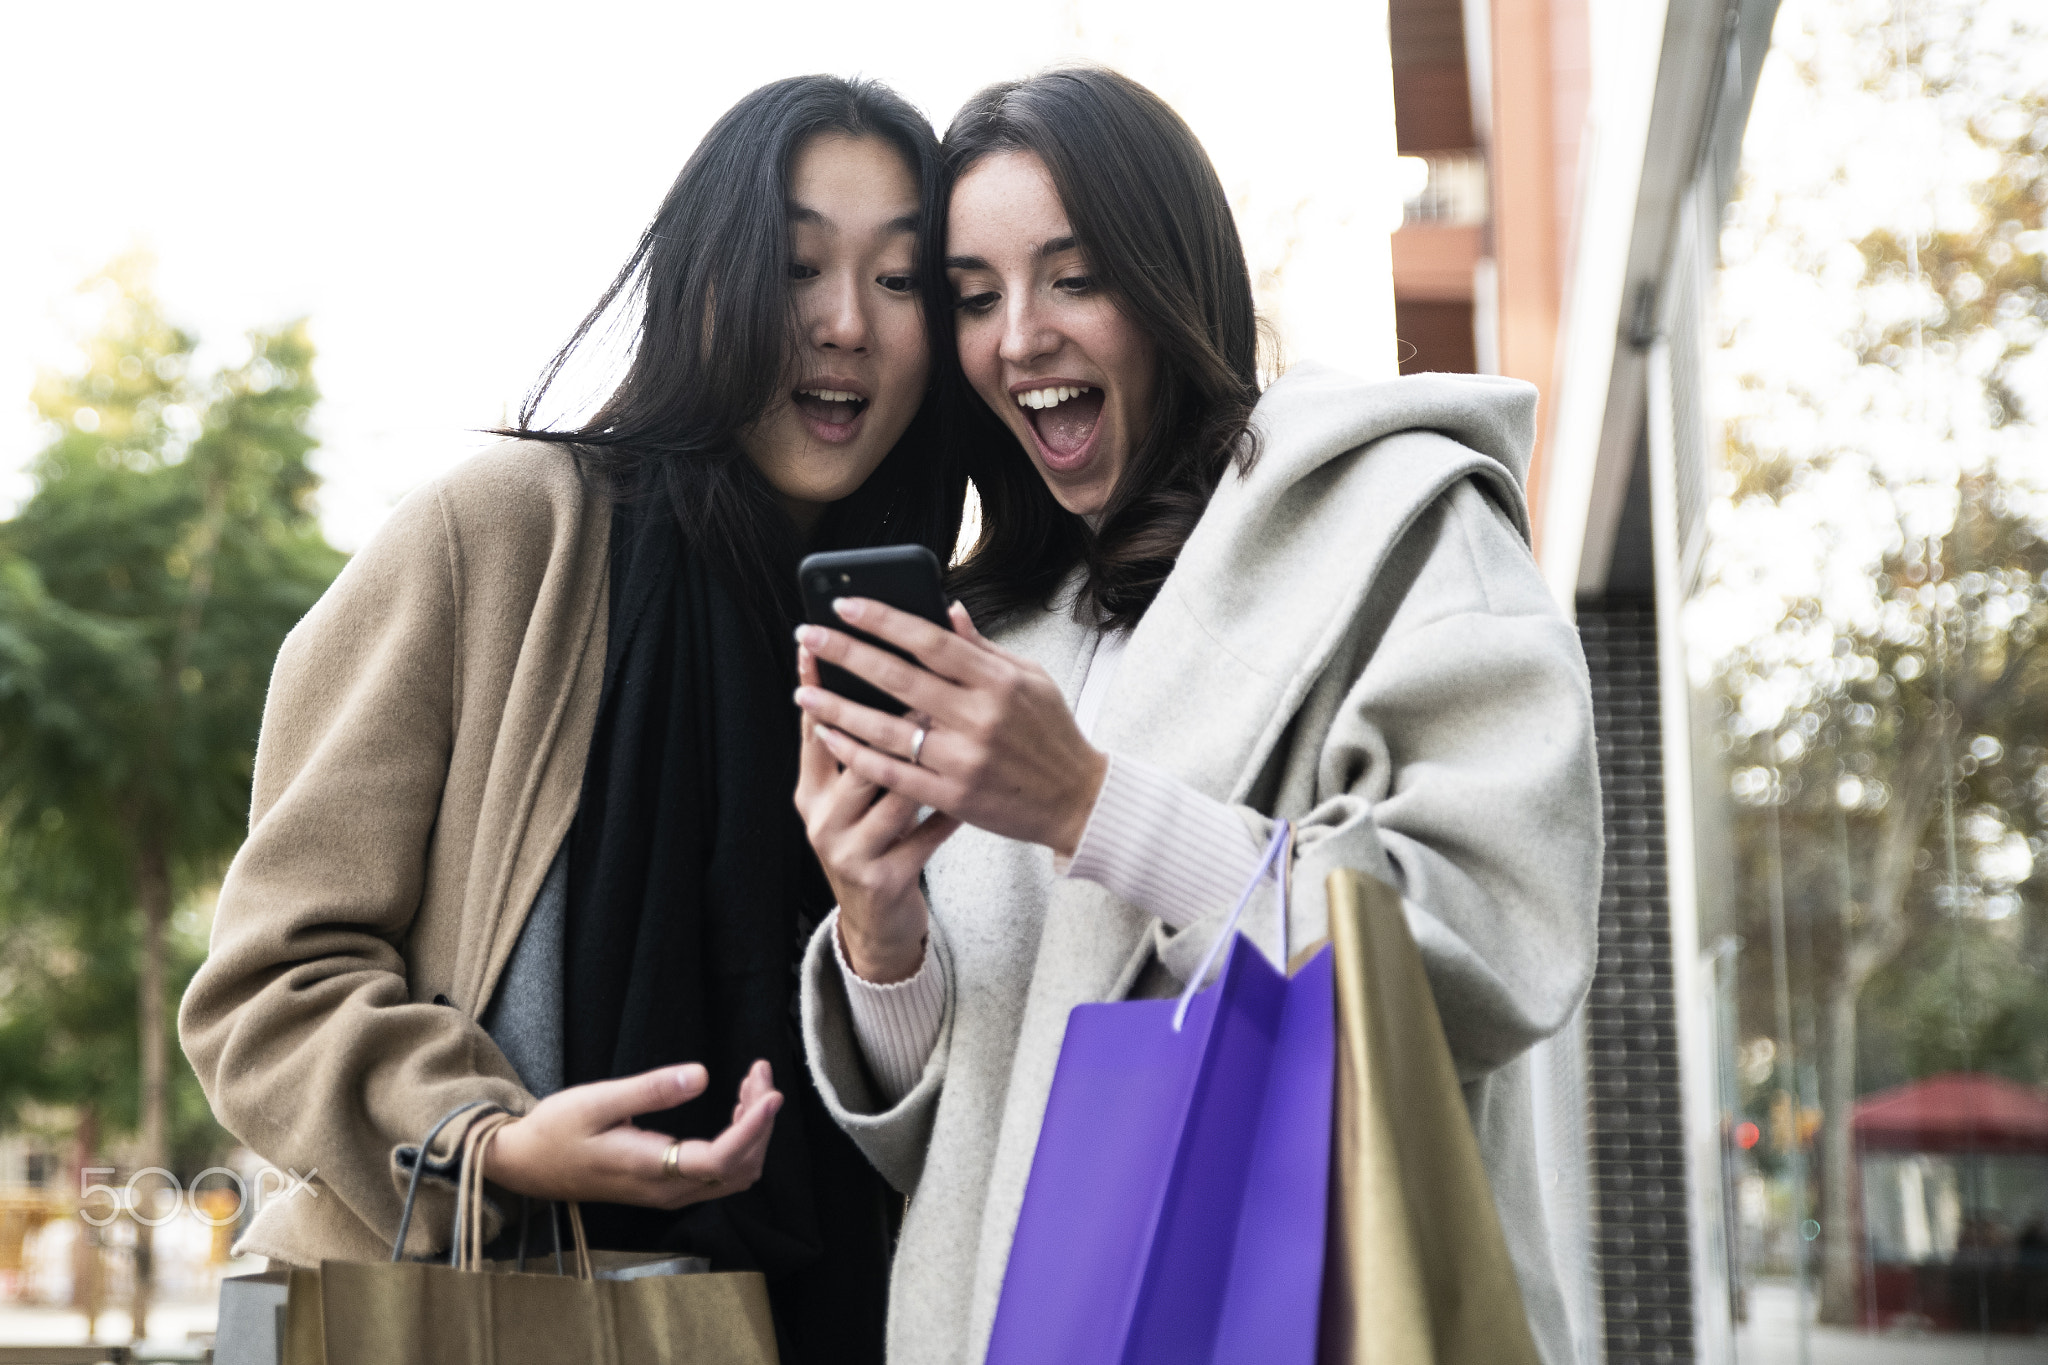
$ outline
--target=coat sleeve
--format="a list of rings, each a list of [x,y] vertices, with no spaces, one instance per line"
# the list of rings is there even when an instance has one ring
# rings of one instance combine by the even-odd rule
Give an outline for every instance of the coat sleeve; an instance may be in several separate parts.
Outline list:
[[[1469,481],[1456,486],[1411,528],[1351,632],[1351,659],[1339,659],[1302,728],[1319,731],[1309,809],[1298,813],[1291,948],[1326,932],[1325,878],[1339,867],[1366,871],[1399,889],[1463,1080],[1477,1079],[1563,1026],[1591,983],[1602,850],[1601,809],[1589,687],[1576,631],[1554,604],[1519,533]],[[1160,932],[1161,957],[1183,979],[1215,937],[1218,915],[1179,933]],[[1238,813],[1261,840],[1272,822],[1246,805]],[[1261,905],[1268,927],[1249,926],[1261,942],[1277,938],[1269,896]]]
[[[218,1117],[242,1142],[274,1164],[316,1179],[315,1190],[333,1196],[388,1243],[395,1232],[410,1150],[444,1112],[476,1099],[522,1114],[534,1103],[485,1031],[462,1010],[412,998],[403,950],[418,913],[456,725],[462,623],[456,550],[438,490],[430,486],[407,500],[283,643],[266,702],[254,774],[250,833],[220,887],[208,957],[186,993],[179,1016],[181,1042]],[[444,1242],[450,1212],[437,1194],[416,1214],[411,1242],[418,1249]],[[433,1155],[454,1151],[468,1118],[445,1129]]]
[[[955,1012],[951,950],[937,916],[931,917],[927,952],[943,984],[943,1003],[936,1038],[922,1072],[907,1092],[890,1103],[867,1062],[835,947],[836,917],[828,917],[811,938],[802,966],[801,1005],[805,1047],[811,1075],[830,1115],[897,1192],[913,1196],[920,1180],[947,1071]]]
[[[945,977],[935,954],[925,951],[917,971],[904,981],[887,984],[871,983],[858,976],[847,960],[835,933],[831,941],[854,1033],[878,1098],[889,1104],[909,1093],[922,1077],[942,1027],[946,992]],[[838,913],[835,908],[831,920],[836,926]]]

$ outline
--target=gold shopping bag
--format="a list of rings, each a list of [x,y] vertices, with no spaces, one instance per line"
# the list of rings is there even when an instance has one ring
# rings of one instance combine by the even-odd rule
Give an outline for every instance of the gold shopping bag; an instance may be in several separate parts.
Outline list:
[[[481,1257],[484,1149],[492,1132],[511,1116],[491,1115],[473,1125],[464,1142],[458,1185],[454,1264],[397,1261],[373,1263],[326,1261],[316,1270],[290,1270],[280,1365],[666,1365],[778,1365],[778,1356],[764,1278],[758,1273],[642,1273],[661,1257],[589,1252],[577,1206],[568,1205],[576,1256],[569,1274],[528,1273]]]
[[[1337,998],[1336,1112],[1319,1356],[1325,1365],[1539,1365],[1520,1290],[1427,976],[1395,889],[1365,874],[1340,869],[1326,883]]]

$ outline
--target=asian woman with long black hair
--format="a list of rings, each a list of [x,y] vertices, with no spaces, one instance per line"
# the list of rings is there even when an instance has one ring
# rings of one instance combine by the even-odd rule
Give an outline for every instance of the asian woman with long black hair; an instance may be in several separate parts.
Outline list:
[[[488,1171],[508,1194],[582,1201],[594,1246],[708,1255],[715,1268],[765,1271],[784,1361],[880,1361],[889,1246],[899,1204],[827,1113],[804,1068],[794,998],[798,957],[833,899],[787,800],[798,759],[786,709],[800,552],[907,541],[951,551],[964,487],[929,395],[934,339],[949,336],[942,269],[928,250],[939,210],[937,144],[923,116],[881,85],[807,76],[762,87],[726,113],[691,157],[624,270],[541,379],[505,443],[407,498],[285,644],[270,691],[254,778],[252,830],[220,893],[210,954],[181,1011],[182,1040],[223,1124],[267,1160],[311,1176],[309,1193],[265,1207],[241,1247],[292,1264],[388,1255],[412,1163],[443,1177],[470,1121],[496,1109],[520,1116],[496,1135]],[[625,374],[593,417],[561,426],[540,420],[578,355],[622,316],[635,327]],[[411,1251],[444,1245],[451,1202],[441,1180],[412,1224]],[[445,1111],[481,1100],[422,1156],[415,1145]]]

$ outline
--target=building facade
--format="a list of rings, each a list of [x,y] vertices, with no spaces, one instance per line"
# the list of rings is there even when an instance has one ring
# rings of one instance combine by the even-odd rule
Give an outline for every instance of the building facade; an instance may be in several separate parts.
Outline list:
[[[1699,571],[1712,447],[1701,374],[1720,211],[1727,199],[1777,0],[1688,0],[1634,4],[1597,0],[1392,0],[1390,26],[1398,143],[1414,181],[1392,254],[1402,370],[1503,373],[1538,384],[1544,394],[1531,488],[1540,562],[1560,601],[1576,613],[1593,686],[1607,837],[1595,983],[1578,1019],[1538,1055],[1541,1154],[1558,1258],[1577,1316],[1584,1365],[1733,1359],[1737,1311],[1729,1252],[1721,1048],[1714,1022],[1726,909],[1701,894],[1690,738],[1695,727],[1675,621]]]

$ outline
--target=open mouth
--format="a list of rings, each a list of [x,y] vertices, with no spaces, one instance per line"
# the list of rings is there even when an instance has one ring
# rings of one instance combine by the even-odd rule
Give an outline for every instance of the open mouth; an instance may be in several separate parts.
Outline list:
[[[843,440],[850,436],[857,421],[869,404],[868,399],[852,391],[822,387],[797,389],[792,395],[792,402],[798,412],[821,438],[829,440]]]
[[[1073,468],[1084,462],[1091,450],[1103,410],[1104,394],[1093,386],[1055,385],[1021,391],[1015,397],[1032,427],[1047,461],[1057,468]]]

